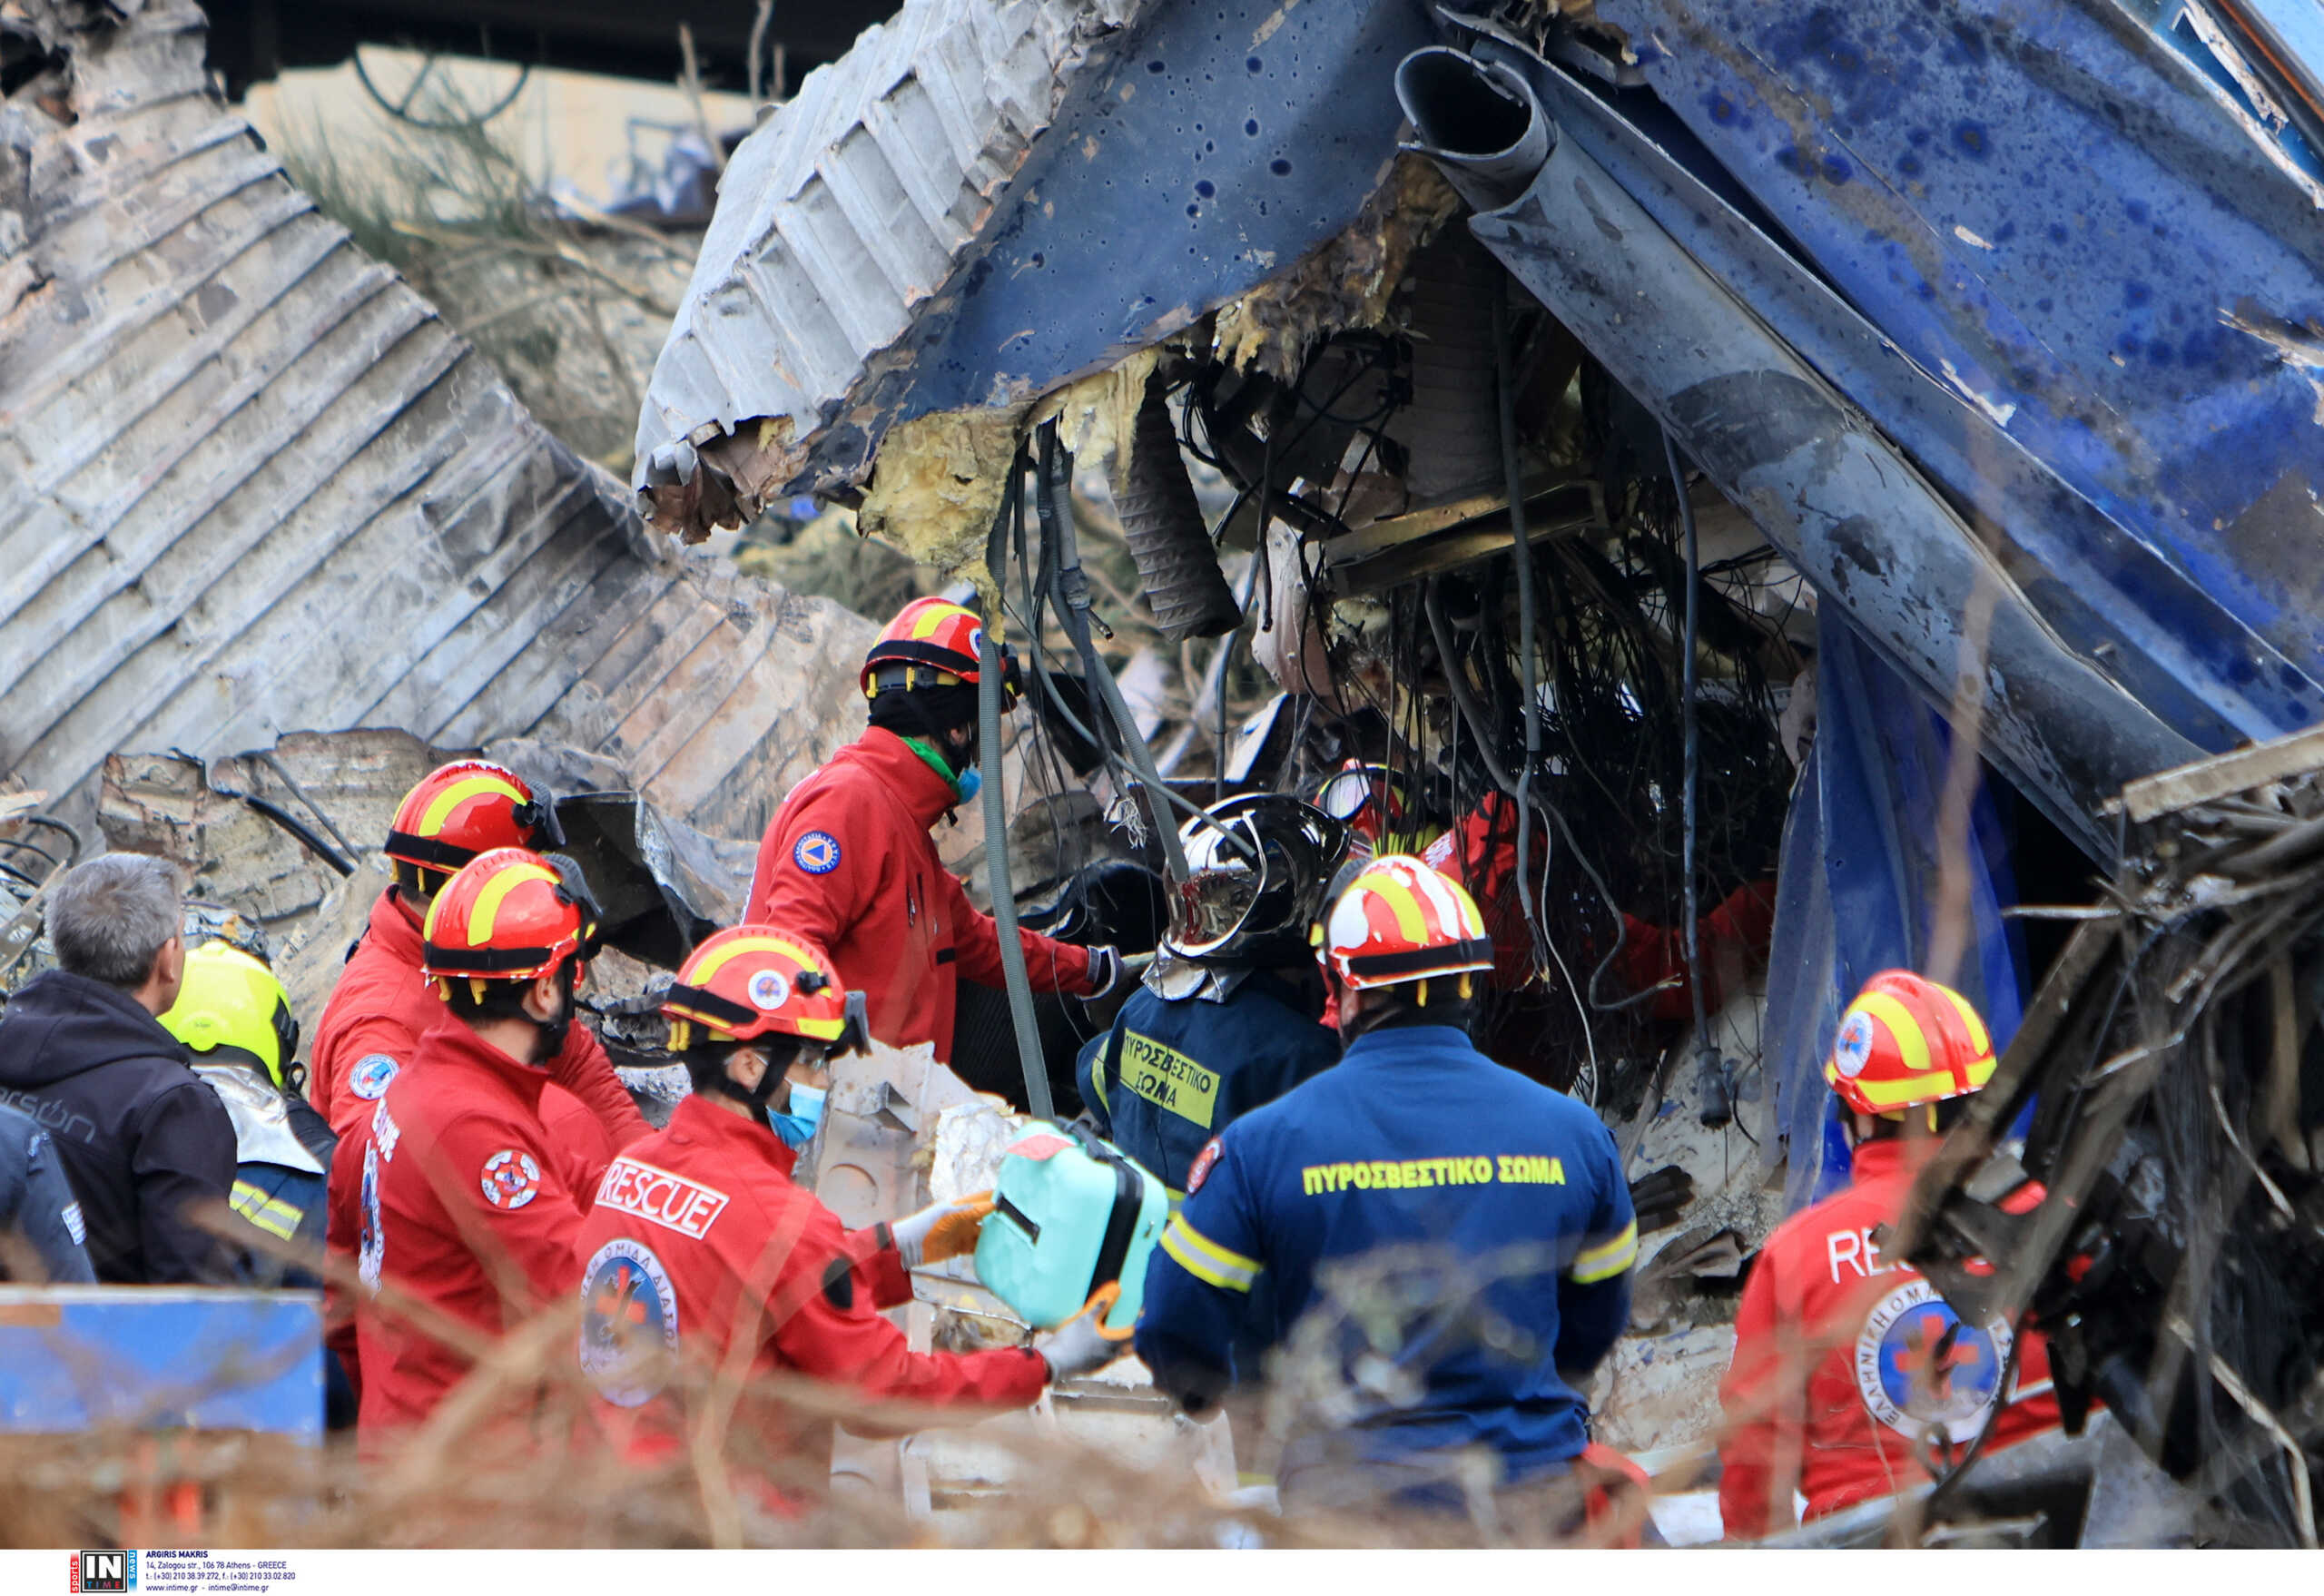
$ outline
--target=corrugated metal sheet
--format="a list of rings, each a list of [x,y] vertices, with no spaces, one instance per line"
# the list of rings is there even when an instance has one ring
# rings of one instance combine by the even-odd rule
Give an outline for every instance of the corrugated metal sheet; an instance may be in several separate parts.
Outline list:
[[[611,754],[669,811],[729,834],[754,831],[783,788],[861,721],[851,679],[869,624],[677,552],[644,528],[618,483],[550,437],[431,306],[315,210],[243,123],[206,90],[202,12],[187,0],[148,4],[130,16],[41,0],[8,13],[68,64],[70,123],[38,107],[35,84],[0,112],[0,766],[54,793],[83,788],[109,752],[182,747],[205,756],[268,746],[283,732],[390,725],[448,747],[527,735]]]
[[[911,0],[892,21],[865,31],[847,56],[808,75],[793,99],[738,148],[721,182],[721,202],[651,385],[638,430],[636,484],[642,495],[658,488],[656,518],[681,532],[725,518],[735,491],[731,471],[714,467],[707,484],[697,478],[698,448],[763,420],[763,445],[778,453],[821,425],[872,363],[891,351],[911,327],[913,309],[941,288],[1051,117],[1094,41],[1123,25],[1137,0]]]
[[[1403,0],[1220,0],[1205,5],[921,0],[803,84],[802,95],[743,143],[723,181],[719,212],[641,415],[636,483],[657,525],[687,537],[750,518],[767,498],[859,485],[889,427],[921,416],[1012,404],[1109,366],[1279,273],[1349,225],[1390,168],[1400,116],[1392,89],[1394,62],[1431,37],[1424,10]]]

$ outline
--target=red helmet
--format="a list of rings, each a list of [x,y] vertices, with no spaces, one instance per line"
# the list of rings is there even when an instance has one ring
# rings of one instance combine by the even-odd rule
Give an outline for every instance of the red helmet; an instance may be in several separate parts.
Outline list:
[[[1939,1102],[1979,1090],[1990,1081],[1997,1064],[1986,1027],[1972,1005],[1955,990],[1905,970],[1887,970],[1873,977],[1844,1012],[1825,1072],[1828,1085],[1851,1108],[1863,1113],[1894,1115],[1909,1107]]]
[[[683,1053],[701,1040],[744,1041],[769,1035],[795,1036],[817,1042],[832,1051],[862,1050],[869,1045],[863,995],[844,990],[827,955],[811,944],[768,925],[744,925],[714,933],[688,957],[665,999],[661,1010],[671,1020],[669,1047]],[[696,1039],[697,1026],[707,1035]]]
[[[596,951],[596,911],[577,870],[568,860],[552,860],[521,848],[508,847],[485,852],[457,872],[436,896],[425,919],[423,976],[438,981],[464,977],[476,980],[527,980],[554,970],[567,957],[585,962]]]
[[[498,764],[471,759],[445,764],[420,780],[403,798],[391,824],[384,851],[390,859],[445,873],[454,872],[483,852],[495,848],[556,847],[564,841],[557,829],[552,803],[540,797],[516,773]]]
[[[1385,855],[1372,860],[1351,881],[1329,910],[1321,930],[1320,957],[1349,989],[1373,988],[1458,973],[1492,970],[1492,946],[1475,902],[1459,883],[1410,855]]]
[[[868,699],[886,691],[957,685],[978,685],[981,676],[982,623],[975,614],[961,606],[935,596],[913,600],[888,625],[867,655],[860,682]],[[1013,650],[1001,646],[1004,690],[1012,703],[1021,691]]]

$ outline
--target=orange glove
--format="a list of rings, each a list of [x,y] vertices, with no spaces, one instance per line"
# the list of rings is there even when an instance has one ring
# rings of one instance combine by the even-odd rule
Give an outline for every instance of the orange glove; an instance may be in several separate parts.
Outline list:
[[[936,1203],[889,1226],[892,1238],[907,1269],[970,1254],[976,1246],[982,1219],[995,1209],[991,1192],[984,1190],[947,1203]]]

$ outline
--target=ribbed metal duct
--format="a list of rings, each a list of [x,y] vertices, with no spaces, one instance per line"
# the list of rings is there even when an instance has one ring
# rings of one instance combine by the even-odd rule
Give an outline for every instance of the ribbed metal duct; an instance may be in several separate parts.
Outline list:
[[[1132,431],[1126,489],[1118,496],[1117,507],[1150,606],[1159,627],[1174,641],[1221,635],[1239,626],[1242,613],[1220,567],[1179,448],[1162,382],[1149,379]]]

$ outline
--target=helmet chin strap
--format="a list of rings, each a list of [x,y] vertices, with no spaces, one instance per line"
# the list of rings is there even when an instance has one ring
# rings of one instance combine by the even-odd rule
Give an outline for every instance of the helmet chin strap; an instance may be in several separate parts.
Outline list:
[[[744,1087],[722,1069],[712,1083],[722,1095],[744,1105],[753,1118],[773,1135],[773,1130],[769,1105],[773,1095],[787,1075],[788,1066],[778,1067],[768,1062],[755,1086]]]
[[[577,1000],[576,996],[576,965],[568,959],[559,967],[558,984],[560,1000],[558,1014],[552,1020],[536,1022],[537,1033],[537,1056],[532,1062],[544,1066],[562,1053],[569,1039],[570,1030],[577,1013]]]

